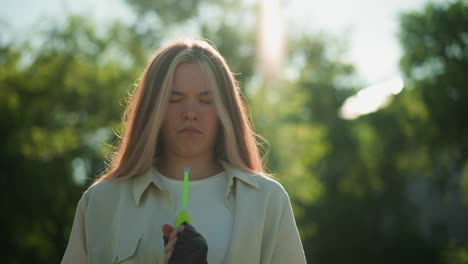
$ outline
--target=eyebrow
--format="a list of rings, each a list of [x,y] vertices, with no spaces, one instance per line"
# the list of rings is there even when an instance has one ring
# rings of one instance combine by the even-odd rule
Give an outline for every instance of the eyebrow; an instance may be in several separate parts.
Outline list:
[[[211,91],[210,90],[207,90],[203,91],[197,94],[200,96],[211,95]],[[176,90],[172,90],[171,93],[171,94],[176,95],[183,95],[185,94],[181,92]]]

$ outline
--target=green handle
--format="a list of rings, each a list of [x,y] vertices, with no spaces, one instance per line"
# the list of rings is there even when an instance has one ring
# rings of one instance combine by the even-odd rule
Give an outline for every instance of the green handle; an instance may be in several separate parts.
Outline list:
[[[186,208],[187,206],[188,187],[189,172],[189,168],[184,168],[184,176],[183,189],[182,204],[182,208]]]
[[[176,214],[174,228],[176,228],[184,222],[190,223],[191,220],[187,210],[186,211],[187,205],[188,188],[189,172],[189,168],[184,168],[184,181],[183,185],[182,202],[182,208],[177,215]]]

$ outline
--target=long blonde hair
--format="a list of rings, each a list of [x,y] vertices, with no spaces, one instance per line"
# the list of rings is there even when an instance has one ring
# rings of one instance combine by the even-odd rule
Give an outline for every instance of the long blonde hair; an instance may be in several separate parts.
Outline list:
[[[174,73],[177,66],[182,63],[197,63],[206,70],[211,81],[213,96],[221,126],[218,132],[215,145],[215,157],[220,160],[224,160],[239,169],[248,172],[264,173],[263,161],[260,154],[257,137],[247,114],[246,105],[241,95],[234,76],[220,53],[204,40],[178,40],[162,47],[156,52],[145,69],[138,85],[135,90],[131,93],[129,102],[122,117],[123,134],[116,146],[114,152],[106,169],[96,181],[125,179],[143,173],[152,166],[162,151],[160,131],[165,115]]]

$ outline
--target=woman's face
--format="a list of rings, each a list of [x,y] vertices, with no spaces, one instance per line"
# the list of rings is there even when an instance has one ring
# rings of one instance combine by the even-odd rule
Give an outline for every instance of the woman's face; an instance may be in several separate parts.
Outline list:
[[[183,158],[198,157],[205,155],[212,157],[218,128],[218,119],[215,105],[212,94],[208,75],[205,72],[198,64],[192,63],[185,63],[177,66],[173,76],[173,84],[170,96],[170,100],[161,131],[164,142],[164,155],[175,155]]]

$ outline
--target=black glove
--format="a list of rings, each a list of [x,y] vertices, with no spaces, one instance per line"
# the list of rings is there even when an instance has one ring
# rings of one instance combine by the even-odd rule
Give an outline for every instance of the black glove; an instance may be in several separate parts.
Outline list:
[[[188,223],[184,222],[183,224],[185,227],[182,232],[177,233],[177,241],[175,244],[169,264],[207,264],[207,257],[208,247],[206,241],[201,234],[197,232],[193,226]],[[165,247],[169,241],[163,236]]]

